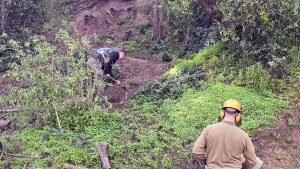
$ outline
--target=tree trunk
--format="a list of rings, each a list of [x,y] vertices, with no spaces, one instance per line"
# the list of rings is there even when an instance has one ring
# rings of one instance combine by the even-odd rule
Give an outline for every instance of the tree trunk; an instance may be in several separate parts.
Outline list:
[[[152,22],[153,32],[152,36],[152,40],[156,41],[157,42],[161,40],[160,18],[159,5],[159,0],[156,0],[153,4]]]
[[[95,145],[98,152],[100,156],[100,160],[102,168],[103,169],[111,169],[111,168],[108,157],[107,153],[108,151],[108,146],[109,148],[108,144],[100,144],[97,142],[96,141]]]

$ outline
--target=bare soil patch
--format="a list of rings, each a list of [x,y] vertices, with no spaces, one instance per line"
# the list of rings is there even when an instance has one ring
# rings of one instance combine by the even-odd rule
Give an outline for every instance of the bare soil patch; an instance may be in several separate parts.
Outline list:
[[[108,98],[109,102],[112,103],[114,108],[120,108],[130,101],[132,97],[139,89],[143,84],[147,82],[155,79],[161,75],[168,70],[169,66],[168,62],[164,62],[157,58],[141,57],[126,57],[124,60],[118,61],[121,68],[121,76],[119,79],[121,82],[121,86],[112,85],[106,87],[105,92]]]
[[[259,157],[263,160],[269,169],[300,169],[300,100],[298,102],[290,113],[282,113],[279,118],[279,120],[272,124],[268,126],[263,127],[260,133],[256,133],[253,137],[253,142],[256,148],[256,152]]]

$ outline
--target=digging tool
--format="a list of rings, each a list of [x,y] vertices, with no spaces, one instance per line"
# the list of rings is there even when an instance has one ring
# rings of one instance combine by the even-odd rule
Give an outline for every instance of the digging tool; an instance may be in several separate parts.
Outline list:
[[[120,88],[121,87],[127,90],[129,89],[127,88],[129,88],[127,84],[123,85],[120,84]],[[112,80],[117,83],[117,80],[112,77],[108,75],[107,77],[108,77]]]
[[[112,77],[109,75],[105,76],[108,77],[112,80],[117,83],[117,80]]]

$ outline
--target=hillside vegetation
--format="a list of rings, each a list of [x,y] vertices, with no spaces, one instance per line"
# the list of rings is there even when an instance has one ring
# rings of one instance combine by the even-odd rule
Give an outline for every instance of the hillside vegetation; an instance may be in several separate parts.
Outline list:
[[[1,110],[16,108],[20,111],[14,113],[0,112],[0,120],[10,120],[9,126],[0,129],[0,163],[7,168],[49,168],[61,168],[66,163],[89,168],[100,168],[99,156],[95,148],[94,142],[109,143],[108,155],[112,168],[132,169],[145,168],[193,168],[195,164],[192,158],[191,149],[205,126],[218,122],[218,116],[222,103],[229,98],[234,98],[240,101],[243,106],[242,128],[251,136],[258,132],[264,132],[262,128],[273,123],[286,120],[290,126],[299,127],[300,120],[292,118],[282,120],[280,115],[288,113],[299,96],[300,72],[300,20],[300,3],[296,0],[266,1],[219,0],[211,2],[204,0],[194,1],[190,0],[158,1],[145,2],[139,1],[78,1],[70,2],[51,0],[26,3],[22,1],[3,1],[1,17],[7,19],[2,21],[2,29],[0,53],[1,78],[11,78],[16,81],[7,92],[1,93],[0,106]],[[133,97],[130,103],[120,109],[114,109],[110,106],[104,107],[101,103],[91,101],[92,94],[95,89],[88,85],[91,72],[85,65],[87,58],[93,54],[94,46],[100,45],[122,47],[128,50],[128,55],[158,58],[170,62],[171,68],[155,80],[145,83]],[[84,14],[79,11],[94,11],[89,17],[110,25],[108,29],[99,28],[91,39],[92,31],[98,24],[91,22],[74,34],[74,28],[66,23],[83,19]],[[56,30],[55,38],[46,39],[43,35],[47,29]],[[102,9],[110,19],[105,20],[106,16],[95,14]],[[16,154],[31,158],[20,158],[7,155]],[[296,160],[291,167],[300,167],[300,162]],[[22,16],[17,15],[17,11],[23,11]],[[115,69],[122,77],[122,70]],[[108,85],[105,81],[96,85]],[[292,154],[293,158],[300,158],[296,154]],[[67,12],[62,12],[66,9],[74,9]],[[87,37],[82,36],[89,30]],[[274,160],[281,160],[279,155]],[[296,141],[292,139],[288,145]],[[51,14],[52,9],[57,12]]]

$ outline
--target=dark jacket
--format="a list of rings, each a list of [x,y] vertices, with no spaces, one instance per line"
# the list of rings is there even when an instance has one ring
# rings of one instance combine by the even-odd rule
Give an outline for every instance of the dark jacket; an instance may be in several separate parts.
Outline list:
[[[109,74],[111,77],[115,78],[112,72],[112,65],[116,63],[116,62],[119,58],[119,51],[113,49],[107,48],[99,48],[97,51],[96,56],[97,60],[98,58],[102,64],[102,69],[104,72],[104,74]]]

